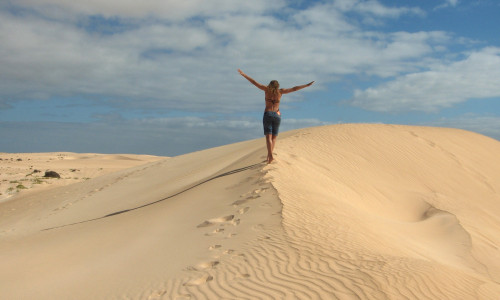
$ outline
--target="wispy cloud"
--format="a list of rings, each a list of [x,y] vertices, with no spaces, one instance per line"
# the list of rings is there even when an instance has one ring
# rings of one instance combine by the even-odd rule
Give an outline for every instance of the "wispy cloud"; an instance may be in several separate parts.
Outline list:
[[[459,4],[459,0],[445,0],[444,3],[441,4],[435,7],[435,10],[444,8],[449,7],[455,7]]]
[[[105,17],[119,16],[129,18],[147,18],[152,16],[172,21],[184,20],[196,16],[214,16],[224,14],[244,11],[250,13],[257,13],[284,6],[284,1],[281,0],[270,2],[262,0],[256,0],[251,2],[243,1],[221,0],[213,0],[209,2],[202,0],[188,0],[184,1],[168,0],[144,0],[140,1],[126,0],[110,0],[102,1],[98,0],[80,1],[54,0],[17,0],[15,4],[25,7],[32,7],[46,14],[52,14],[56,11],[79,15],[101,15]]]
[[[360,13],[366,15],[370,15],[378,17],[389,18],[397,18],[403,15],[411,14],[416,15],[425,15],[425,12],[421,9],[417,7],[390,7],[386,6],[375,0],[370,0],[366,1],[360,0],[338,0],[334,2],[334,6],[341,11],[345,12],[350,11]],[[453,1],[455,0],[448,0]]]
[[[433,66],[427,71],[408,74],[376,87],[363,90],[356,90],[353,98],[349,101],[352,105],[375,111],[387,112],[410,111],[433,111],[472,99],[500,97],[500,87],[498,83],[500,79],[500,48],[489,47],[471,53],[463,60]]]

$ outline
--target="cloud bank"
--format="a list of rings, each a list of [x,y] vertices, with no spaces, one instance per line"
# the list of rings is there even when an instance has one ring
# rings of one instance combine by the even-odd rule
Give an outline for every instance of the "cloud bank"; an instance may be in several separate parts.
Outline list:
[[[407,16],[419,18],[425,14],[421,9],[412,7],[387,7],[376,1],[355,1],[313,2],[305,8],[296,9],[285,1],[239,1],[219,0],[215,3],[203,1],[102,1],[22,0],[1,5],[0,14],[0,61],[3,71],[0,75],[0,99],[2,107],[19,100],[39,100],[80,96],[96,99],[102,104],[144,109],[162,109],[192,111],[249,111],[257,108],[251,88],[237,76],[236,67],[265,82],[278,77],[284,86],[291,86],[316,80],[319,88],[346,75],[360,75],[386,78],[430,67],[451,40],[447,32],[387,32],[367,30],[365,23],[376,22]],[[346,12],[359,18],[346,19]]]
[[[405,111],[434,111],[473,99],[500,97],[500,87],[498,83],[500,78],[500,48],[491,47],[469,53],[465,59],[447,64],[439,64],[431,66],[429,71],[413,73],[402,76],[379,86],[362,90],[355,90],[351,104],[365,109],[384,112]]]

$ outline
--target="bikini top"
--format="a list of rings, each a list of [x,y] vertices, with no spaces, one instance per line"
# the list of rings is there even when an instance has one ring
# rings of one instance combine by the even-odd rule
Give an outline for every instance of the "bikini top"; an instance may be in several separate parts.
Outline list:
[[[272,108],[274,112],[274,106],[275,104],[280,102],[280,100],[266,99],[265,100],[267,102],[271,102],[272,104]],[[279,111],[279,107],[277,111],[278,113]]]
[[[265,99],[265,100],[273,103],[274,104],[278,102],[279,104],[280,100],[276,99],[277,100],[271,99]]]

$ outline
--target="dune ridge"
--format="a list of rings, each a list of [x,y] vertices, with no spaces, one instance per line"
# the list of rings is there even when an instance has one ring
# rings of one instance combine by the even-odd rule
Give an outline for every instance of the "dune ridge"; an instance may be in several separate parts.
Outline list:
[[[0,204],[0,255],[9,259],[0,261],[0,296],[6,298],[33,299],[265,299],[495,299],[500,292],[500,181],[500,142],[474,133],[455,129],[371,124],[344,124],[291,131],[280,135],[276,151],[276,163],[264,164],[266,151],[263,138],[201,151],[141,165],[68,186],[18,197],[13,201]]]
[[[498,230],[499,195],[500,160],[496,154],[500,150],[498,141],[460,130],[386,125],[340,125],[333,130],[327,127],[301,131],[282,144],[283,154],[273,182],[283,203],[283,222],[290,240],[303,247],[316,244],[314,253],[325,253],[329,266],[352,262],[351,272],[362,271],[364,280],[361,285],[352,279],[351,285],[366,292],[368,286],[379,293],[376,298],[443,298],[494,299],[498,294],[486,292],[490,284],[498,291],[499,276],[498,251],[496,247],[500,241],[490,230]],[[355,289],[349,288],[346,292],[357,296]],[[366,293],[362,298],[369,298],[378,294]],[[304,220],[308,225],[301,224],[296,220]],[[337,243],[332,243],[331,231]],[[300,253],[312,253],[303,249]],[[342,259],[346,254],[353,257]],[[483,236],[486,231],[492,235]],[[386,283],[382,290],[380,283]],[[315,174],[311,181],[310,174]]]

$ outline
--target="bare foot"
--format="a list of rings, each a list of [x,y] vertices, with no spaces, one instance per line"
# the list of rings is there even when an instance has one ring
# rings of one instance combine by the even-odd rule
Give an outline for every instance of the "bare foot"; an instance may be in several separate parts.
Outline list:
[[[272,155],[271,155],[267,157],[267,163],[270,164],[274,159]]]

